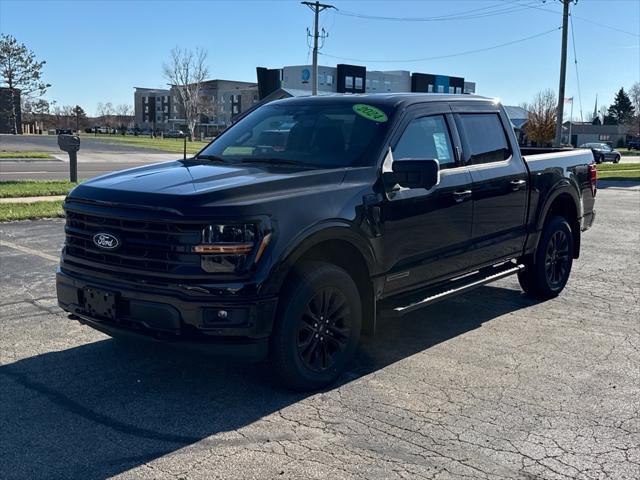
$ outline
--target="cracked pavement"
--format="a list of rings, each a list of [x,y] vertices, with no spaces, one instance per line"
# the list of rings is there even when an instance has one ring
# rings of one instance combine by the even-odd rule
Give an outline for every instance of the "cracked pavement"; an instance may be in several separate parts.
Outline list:
[[[576,261],[568,287],[558,299],[540,303],[523,296],[514,277],[426,308],[403,319],[383,321],[376,338],[365,338],[356,362],[337,386],[317,394],[293,394],[276,387],[266,365],[232,363],[220,358],[164,350],[156,346],[124,346],[64,316],[55,301],[54,262],[1,245],[0,352],[0,479],[50,478],[251,479],[293,478],[434,479],[640,479],[640,187],[620,188],[615,186],[598,190],[596,225],[583,236],[582,257]],[[0,240],[56,256],[64,237],[61,219],[0,224]]]

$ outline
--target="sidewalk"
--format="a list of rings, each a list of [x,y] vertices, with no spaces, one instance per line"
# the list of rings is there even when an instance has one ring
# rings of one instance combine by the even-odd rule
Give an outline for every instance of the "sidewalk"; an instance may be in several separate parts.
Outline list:
[[[45,196],[23,197],[0,198],[0,204],[15,203],[31,203],[43,201],[60,201],[65,199],[66,195],[55,195],[53,196]]]

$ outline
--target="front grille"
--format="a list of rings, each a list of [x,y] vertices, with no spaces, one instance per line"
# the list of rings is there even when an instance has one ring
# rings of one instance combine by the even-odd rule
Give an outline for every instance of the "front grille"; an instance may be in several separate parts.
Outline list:
[[[137,270],[143,271],[147,274],[197,275],[203,274],[200,264],[200,256],[191,252],[192,246],[200,243],[204,225],[200,223],[176,222],[164,222],[148,220],[133,220],[76,211],[67,209],[65,231],[66,232],[65,255],[70,262],[76,259],[82,266],[98,268],[102,265],[119,267],[120,271]],[[106,233],[116,236],[121,244],[113,250],[106,250],[99,247],[94,243],[93,238],[96,233]]]

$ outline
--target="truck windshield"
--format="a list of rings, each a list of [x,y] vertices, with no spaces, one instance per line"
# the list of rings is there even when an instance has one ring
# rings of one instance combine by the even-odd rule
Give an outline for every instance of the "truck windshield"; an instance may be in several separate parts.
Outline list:
[[[233,163],[247,163],[290,164],[313,168],[335,168],[351,166],[373,165],[390,123],[390,112],[387,108],[364,104],[269,105],[259,108],[245,117],[215,140],[199,154],[200,159],[214,158]]]

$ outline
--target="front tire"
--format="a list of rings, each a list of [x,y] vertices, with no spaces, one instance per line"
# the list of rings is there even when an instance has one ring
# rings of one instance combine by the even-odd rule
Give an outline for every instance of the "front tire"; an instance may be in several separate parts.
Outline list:
[[[284,287],[272,339],[270,353],[276,372],[284,386],[291,389],[304,391],[322,388],[334,382],[347,367],[355,354],[359,340],[361,327],[361,303],[358,288],[349,274],[344,270],[334,265],[322,262],[309,262],[304,264],[289,280]]]
[[[618,164],[619,163],[621,158],[620,155],[616,155],[618,156],[615,156],[613,162],[614,164]]]
[[[573,259],[573,236],[570,226],[563,217],[555,216],[550,218],[546,224],[539,241],[537,249],[532,258],[525,262],[525,270],[518,273],[519,283],[526,294],[538,299],[550,299],[560,294],[566,285],[570,275]]]

